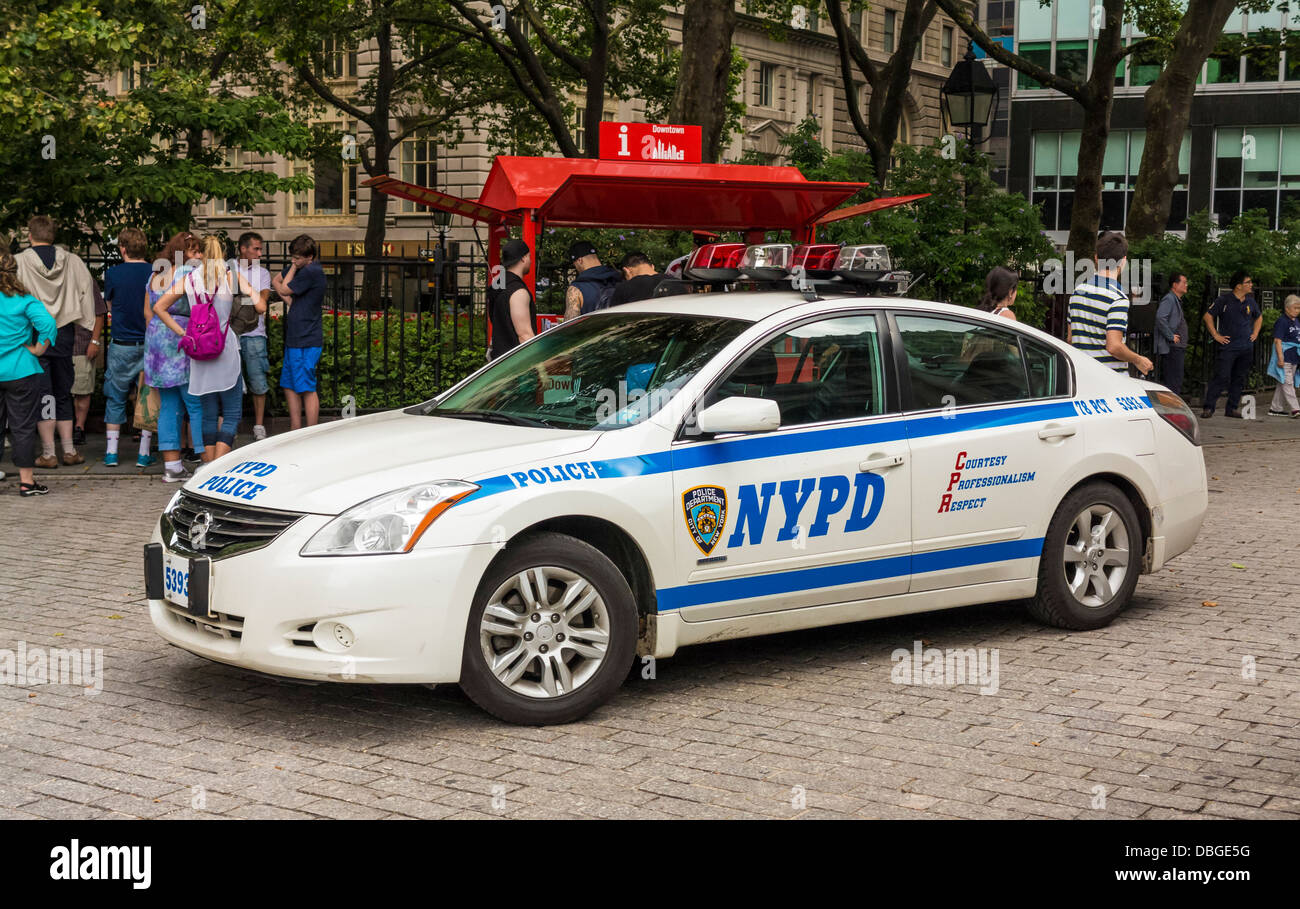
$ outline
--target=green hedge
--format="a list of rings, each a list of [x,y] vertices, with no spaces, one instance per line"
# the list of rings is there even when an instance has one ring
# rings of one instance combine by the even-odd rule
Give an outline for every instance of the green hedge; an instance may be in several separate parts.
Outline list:
[[[323,408],[340,408],[346,395],[354,396],[358,410],[380,410],[413,404],[434,396],[484,364],[483,319],[475,319],[472,338],[470,321],[467,315],[406,314],[391,312],[323,313],[324,345],[318,370],[318,387]],[[283,321],[274,315],[268,321],[268,351],[270,363],[270,403],[276,413],[283,410],[278,381],[283,360]],[[453,318],[461,319],[453,337]]]

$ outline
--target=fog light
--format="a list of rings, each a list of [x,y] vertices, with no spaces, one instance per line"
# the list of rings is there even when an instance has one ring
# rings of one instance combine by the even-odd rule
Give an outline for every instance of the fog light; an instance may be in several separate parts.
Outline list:
[[[351,628],[343,623],[330,621],[323,621],[317,623],[312,633],[313,643],[320,649],[327,652],[340,653],[345,651],[352,647],[355,641],[355,635]]]

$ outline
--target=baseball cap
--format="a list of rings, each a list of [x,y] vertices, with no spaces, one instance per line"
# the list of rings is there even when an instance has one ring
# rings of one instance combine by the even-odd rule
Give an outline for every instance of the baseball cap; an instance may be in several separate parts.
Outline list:
[[[501,264],[507,268],[516,264],[526,255],[531,252],[528,246],[522,239],[510,239],[501,246]]]
[[[596,255],[597,251],[593,244],[589,241],[585,240],[576,240],[568,247],[568,257],[571,263],[589,255]]]

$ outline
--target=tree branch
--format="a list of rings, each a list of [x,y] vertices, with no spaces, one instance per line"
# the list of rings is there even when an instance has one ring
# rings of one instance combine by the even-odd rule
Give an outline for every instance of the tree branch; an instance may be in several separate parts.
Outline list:
[[[309,66],[300,66],[297,71],[298,76],[320,97],[334,107],[349,114],[358,120],[365,123],[373,129],[370,114],[340,97],[327,85],[316,76]]]
[[[1008,51],[1000,44],[996,42],[973,21],[962,0],[933,0],[990,58],[1030,77],[1045,87],[1057,90],[1073,98],[1081,104],[1086,105],[1090,103],[1086,89],[1083,85],[1056,75],[1047,69]]]

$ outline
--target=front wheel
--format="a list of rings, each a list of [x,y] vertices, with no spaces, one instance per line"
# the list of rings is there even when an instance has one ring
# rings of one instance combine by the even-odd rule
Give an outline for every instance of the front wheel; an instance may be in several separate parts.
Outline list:
[[[631,589],[617,566],[600,551],[579,539],[558,533],[540,533],[508,548],[489,568],[479,586],[467,625],[460,684],[465,693],[484,710],[505,721],[523,725],[547,725],[576,721],[610,698],[627,675],[635,653],[638,617]]]
[[[1139,520],[1130,500],[1110,483],[1094,482],[1073,491],[1060,505],[1049,526],[1040,563],[1037,594],[1025,603],[1032,616],[1050,625],[1073,630],[1089,630],[1107,626],[1127,604],[1140,576],[1143,540]]]

